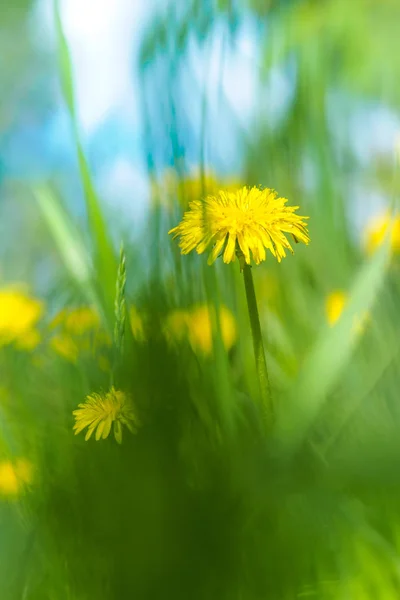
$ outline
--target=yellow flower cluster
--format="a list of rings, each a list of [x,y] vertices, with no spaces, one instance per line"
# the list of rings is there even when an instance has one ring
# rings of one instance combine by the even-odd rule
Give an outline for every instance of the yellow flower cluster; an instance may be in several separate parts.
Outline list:
[[[174,311],[167,317],[164,330],[167,339],[171,342],[182,341],[184,338],[188,340],[193,350],[205,354],[211,354],[213,343],[212,332],[212,315],[209,307],[205,305],[186,310],[178,310]],[[227,351],[230,349],[236,340],[237,334],[235,321],[233,315],[226,307],[221,306],[219,316],[222,340]]]
[[[32,483],[33,479],[33,468],[31,463],[24,459],[17,459],[14,463],[9,460],[0,462],[0,495],[7,497],[16,497],[24,490],[26,486]]]
[[[102,394],[95,393],[88,395],[85,402],[78,405],[78,409],[72,412],[75,418],[75,424],[73,428],[77,436],[83,429],[88,428],[85,438],[87,442],[95,431],[95,440],[107,439],[113,426],[114,436],[118,443],[122,443],[122,426],[124,425],[134,434],[140,424],[134,409],[131,399],[123,392],[111,387],[108,393]]]
[[[11,343],[20,349],[27,350],[32,350],[40,343],[40,336],[37,325],[43,313],[44,306],[42,302],[17,289],[11,288],[0,289],[0,347]]]
[[[238,254],[248,264],[253,260],[257,264],[266,259],[266,249],[280,262],[286,255],[285,249],[294,252],[285,234],[290,234],[295,242],[310,243],[305,221],[306,217],[298,216],[294,211],[299,207],[286,207],[286,198],[279,198],[274,190],[244,187],[233,192],[220,190],[217,195],[210,195],[203,201],[198,199],[192,201],[180,224],[169,231],[175,237],[180,237],[179,245],[183,255],[195,250],[201,255],[211,244],[213,248],[208,260],[211,265],[221,254],[225,263],[231,263]]]

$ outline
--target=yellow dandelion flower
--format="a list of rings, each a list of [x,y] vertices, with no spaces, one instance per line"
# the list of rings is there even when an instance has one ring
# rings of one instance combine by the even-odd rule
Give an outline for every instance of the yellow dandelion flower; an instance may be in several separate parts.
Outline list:
[[[210,354],[212,350],[212,320],[209,306],[204,305],[185,311],[180,310],[174,311],[169,315],[166,322],[165,331],[166,336],[169,341],[180,341],[186,337],[194,351],[199,351],[205,354]],[[232,314],[224,305],[220,309],[220,318],[221,334],[224,345],[227,350],[231,349],[237,337],[236,324]]]
[[[78,405],[78,408],[73,413],[75,420],[75,424],[73,428],[75,435],[79,434],[84,428],[89,427],[85,437],[86,442],[96,430],[95,440],[105,439],[109,436],[112,425],[115,438],[118,443],[122,443],[122,426],[125,425],[132,433],[136,433],[139,423],[131,399],[123,392],[111,387],[110,391],[105,394],[99,394],[95,393],[88,395],[85,402]]]
[[[384,213],[371,219],[371,220],[367,225],[365,231],[365,247],[367,254],[371,255],[381,246],[384,241],[388,228],[392,225],[392,229],[390,239],[390,243],[391,251],[396,254],[400,252],[400,217],[391,217],[389,213]]]
[[[4,496],[16,496],[23,490],[24,486],[30,484],[33,478],[33,469],[31,463],[23,459],[18,459],[15,464],[8,460],[0,463],[0,494]]]
[[[201,254],[213,243],[213,248],[207,263],[212,264],[221,253],[226,264],[235,260],[236,253],[240,253],[246,263],[250,265],[251,255],[256,265],[266,259],[266,248],[280,261],[286,256],[285,249],[293,251],[285,233],[291,234],[295,242],[300,241],[308,245],[309,239],[305,218],[295,214],[296,207],[285,207],[287,200],[283,198],[278,198],[275,190],[243,187],[235,192],[220,191],[216,196],[208,196],[204,202],[197,200],[192,201],[180,224],[168,232],[175,238],[180,236],[180,246],[182,254],[187,254],[193,250]]]
[[[36,326],[42,315],[44,307],[42,302],[16,289],[9,288],[0,290],[0,345],[5,345],[11,343],[15,343],[20,349],[32,349],[37,346],[40,340],[39,332],[36,330]]]

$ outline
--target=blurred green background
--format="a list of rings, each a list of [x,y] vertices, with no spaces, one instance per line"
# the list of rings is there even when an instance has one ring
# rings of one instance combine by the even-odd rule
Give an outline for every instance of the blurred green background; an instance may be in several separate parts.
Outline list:
[[[0,600],[167,599],[290,600],[299,598],[396,600],[400,597],[400,261],[400,221],[396,213],[400,181],[400,56],[397,52],[400,8],[398,0],[190,0],[170,2],[63,0],[0,2],[0,132]],[[253,270],[275,410],[274,426],[264,430],[243,282],[238,263],[207,265],[206,256],[182,256],[167,232],[179,222],[191,199],[245,185],[272,187],[308,216],[311,241],[278,264],[272,256]],[[105,396],[114,387],[132,401],[136,425],[134,434],[124,424],[121,445],[111,432],[104,440],[73,433],[74,411],[90,394]]]

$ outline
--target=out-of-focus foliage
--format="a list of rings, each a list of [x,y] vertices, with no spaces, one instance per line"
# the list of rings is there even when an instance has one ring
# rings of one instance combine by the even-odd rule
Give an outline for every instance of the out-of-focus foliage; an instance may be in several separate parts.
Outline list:
[[[400,301],[397,206],[399,158],[395,151],[359,153],[366,127],[354,127],[353,117],[372,105],[399,112],[397,30],[400,7],[394,0],[201,1],[158,5],[143,37],[140,55],[143,143],[152,189],[145,227],[125,242],[118,266],[113,223],[107,219],[81,142],[69,48],[57,10],[55,15],[61,86],[71,124],[88,224],[85,230],[66,207],[62,186],[35,181],[2,187],[0,292],[0,599],[36,600],[143,598],[243,600],[314,598],[325,600],[399,599],[400,477],[399,465]],[[242,275],[237,262],[225,265],[220,257],[211,268],[196,252],[183,257],[167,232],[179,223],[189,203],[224,189],[261,184],[274,189],[309,217],[310,246],[296,245],[294,254],[277,263],[271,256],[253,271],[275,413],[270,430],[264,428]],[[230,96],[221,85],[219,120],[213,112],[207,82],[214,40],[222,39],[221,79],[229,64],[229,53],[251,23],[258,85],[246,133],[237,124]],[[29,50],[29,37],[12,38],[25,27],[28,11],[1,6],[3,39],[12,46],[0,109],[0,123],[12,123],[8,110],[27,72],[34,78],[41,72]],[[242,169],[222,172],[210,159],[210,139],[227,151],[235,138]],[[278,95],[273,74],[285,79],[287,92],[275,112],[266,99]],[[195,56],[205,60],[205,81],[194,76]],[[372,192],[381,195],[380,207],[368,204]],[[243,84],[236,74],[237,96]],[[135,189],[126,193],[139,203]]]

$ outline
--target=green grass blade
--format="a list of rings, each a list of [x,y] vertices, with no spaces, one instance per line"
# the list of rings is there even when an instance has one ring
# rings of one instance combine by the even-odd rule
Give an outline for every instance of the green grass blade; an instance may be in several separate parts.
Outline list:
[[[94,242],[95,256],[94,261],[99,281],[102,287],[109,315],[113,315],[114,291],[114,286],[117,268],[115,256],[108,234],[106,224],[98,198],[92,181],[88,164],[83,149],[80,137],[75,104],[72,65],[68,46],[63,29],[57,0],[54,0],[54,14],[59,54],[59,59],[61,82],[64,95],[72,123],[81,179],[83,187],[91,234]]]
[[[355,323],[356,319],[370,310],[384,281],[389,257],[389,234],[385,243],[361,269],[350,292],[348,304],[337,324],[333,327],[326,327],[306,358],[289,398],[289,402],[285,403],[285,407],[278,407],[280,415],[277,424],[278,437],[289,450],[294,450],[302,443],[320,411],[328,395],[333,389],[350,360],[358,339]]]
[[[61,258],[71,277],[76,283],[81,290],[89,305],[94,305],[104,320],[106,326],[107,324],[104,314],[104,307],[94,284],[94,276],[89,254],[83,243],[77,231],[57,197],[49,187],[42,186],[34,189],[33,193],[43,217],[56,244]]]

